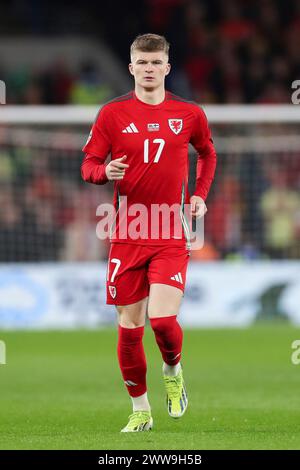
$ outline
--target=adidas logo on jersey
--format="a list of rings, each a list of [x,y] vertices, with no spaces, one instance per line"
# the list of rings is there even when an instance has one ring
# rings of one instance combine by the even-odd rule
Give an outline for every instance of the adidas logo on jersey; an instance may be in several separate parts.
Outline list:
[[[177,273],[177,274],[171,277],[171,280],[174,280],[182,284],[183,284],[183,282],[182,277],[180,272]]]
[[[139,132],[134,123],[130,123],[130,125],[126,127],[126,128],[122,130],[122,133],[137,133]]]

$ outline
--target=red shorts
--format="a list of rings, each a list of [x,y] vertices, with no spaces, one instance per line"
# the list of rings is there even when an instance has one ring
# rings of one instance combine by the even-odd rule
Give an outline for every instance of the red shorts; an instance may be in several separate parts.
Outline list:
[[[184,292],[187,268],[190,255],[190,251],[184,246],[152,246],[121,243],[112,243],[110,249],[107,270],[107,304],[122,305],[128,305],[139,301],[149,295],[150,284],[155,283],[160,283],[165,284],[179,288]]]

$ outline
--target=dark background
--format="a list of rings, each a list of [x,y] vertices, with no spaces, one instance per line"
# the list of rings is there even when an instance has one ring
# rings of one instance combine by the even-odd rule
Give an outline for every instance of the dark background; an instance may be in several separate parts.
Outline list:
[[[300,38],[300,2],[296,0],[255,0],[251,1],[241,0],[145,0],[125,2],[117,1],[102,2],[77,0],[70,2],[27,0],[1,1],[0,40],[4,42],[9,38],[30,39],[34,40],[59,38],[62,43],[72,37],[87,38],[105,46],[116,60],[126,67],[129,60],[129,47],[135,36],[149,31],[165,35],[171,44],[170,59],[174,69],[167,84],[174,92],[203,103],[290,103],[290,87],[293,80],[300,76],[300,61],[298,49]],[[75,87],[97,86],[101,88],[105,99],[118,92],[118,88],[105,80],[105,70],[99,70],[95,61],[79,57],[76,67],[71,66],[68,55],[61,56],[58,50],[57,60],[50,58],[47,65],[30,67],[31,57],[27,54],[27,67],[20,67],[17,62],[9,71],[3,65],[0,74],[11,85],[8,89],[8,100],[12,103],[33,103],[59,104],[70,103],[89,104],[91,99],[74,92]],[[94,99],[97,103],[97,92]]]

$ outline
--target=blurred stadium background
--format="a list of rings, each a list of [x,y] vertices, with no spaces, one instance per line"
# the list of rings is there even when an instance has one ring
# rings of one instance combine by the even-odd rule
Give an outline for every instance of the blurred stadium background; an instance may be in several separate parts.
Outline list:
[[[125,2],[101,2],[77,0],[71,3],[24,1],[1,2],[0,37],[0,79],[6,83],[6,105],[0,105],[0,263],[0,339],[7,339],[7,381],[4,396],[10,401],[14,384],[22,382],[24,362],[21,355],[28,358],[27,369],[45,382],[43,362],[54,368],[60,360],[60,379],[67,373],[70,356],[58,346],[61,356],[52,357],[51,344],[59,344],[59,336],[49,332],[48,349],[41,352],[41,338],[13,330],[34,329],[105,328],[99,334],[99,346],[113,336],[106,330],[116,323],[114,307],[105,305],[105,273],[109,244],[96,239],[96,206],[112,199],[112,185],[98,186],[86,185],[80,177],[81,150],[99,106],[106,101],[131,89],[132,83],[127,71],[130,43],[137,34],[147,32],[163,33],[170,42],[172,71],[166,87],[177,94],[203,105],[211,125],[218,156],[216,178],[207,202],[208,212],[205,218],[205,244],[202,250],[192,252],[186,291],[179,320],[186,328],[213,327],[246,327],[258,322],[267,325],[261,334],[249,333],[243,345],[232,332],[198,332],[205,345],[202,350],[204,357],[211,353],[210,347],[217,340],[227,373],[231,366],[244,380],[241,390],[246,391],[246,405],[260,413],[269,407],[259,391],[259,383],[263,383],[273,401],[269,416],[275,416],[279,407],[286,420],[296,412],[291,394],[289,411],[274,398],[287,396],[287,389],[300,383],[290,362],[291,342],[299,337],[300,311],[300,107],[291,103],[292,82],[300,78],[300,3],[296,0],[266,0],[249,2],[241,0],[149,0]],[[249,372],[257,371],[256,394],[247,400],[250,384],[246,380],[244,368],[234,369],[235,355],[242,357],[247,349],[261,348],[261,355],[247,356]],[[97,349],[90,336],[69,336],[68,343],[80,363],[82,351],[91,356]],[[227,410],[235,405],[236,397],[229,385],[222,405]],[[23,434],[16,439],[20,446],[46,446],[46,440],[26,441]],[[218,365],[218,353],[204,374],[208,383]],[[195,153],[190,149],[191,166],[190,191],[194,185]],[[281,388],[268,381],[268,363],[273,369]],[[185,349],[196,347],[198,339],[195,329]],[[237,349],[227,356],[223,346],[230,344],[230,337]],[[21,422],[22,408],[21,401],[13,419]],[[193,359],[187,355],[187,367],[194,374]],[[218,432],[214,441],[205,441],[205,445],[217,446]],[[77,347],[79,340],[85,345],[78,356]],[[197,362],[200,372],[203,365],[200,353]],[[296,442],[287,441],[286,447],[296,447]],[[9,370],[9,356],[16,361]],[[9,447],[15,445],[9,439],[3,445]],[[119,398],[124,407],[125,398],[125,392]],[[252,441],[253,448],[259,447],[259,441]],[[99,373],[95,359],[93,373]],[[49,411],[53,423],[58,417]],[[59,440],[48,444],[59,447]],[[111,350],[111,365],[116,360]],[[231,445],[239,446],[237,437]],[[230,439],[223,445],[230,447]],[[267,439],[265,446],[273,446]],[[61,402],[62,413],[66,410]]]

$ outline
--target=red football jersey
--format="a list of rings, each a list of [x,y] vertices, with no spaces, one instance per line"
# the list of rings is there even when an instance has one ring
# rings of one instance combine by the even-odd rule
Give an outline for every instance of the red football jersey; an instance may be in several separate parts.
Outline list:
[[[189,237],[189,229],[183,209],[183,204],[189,204],[188,179],[189,170],[188,145],[192,144],[198,153],[196,186],[194,194],[200,196],[205,200],[214,176],[216,164],[216,155],[206,117],[203,111],[198,105],[184,100],[166,91],[164,102],[157,105],[150,105],[139,100],[133,91],[104,105],[99,112],[87,142],[83,149],[86,154],[81,167],[82,176],[85,181],[97,184],[105,184],[108,180],[105,173],[105,160],[110,153],[113,160],[128,155],[124,163],[129,165],[123,179],[114,182],[114,206],[118,213],[111,235],[111,241],[116,242],[147,244],[185,244]],[[163,223],[159,212],[155,211],[161,206],[174,208]],[[122,223],[124,210],[120,218],[120,206],[126,207],[126,235]],[[177,220],[180,220],[181,231],[178,232]],[[133,225],[135,229],[130,233],[129,227]],[[180,213],[177,219],[176,211]]]

